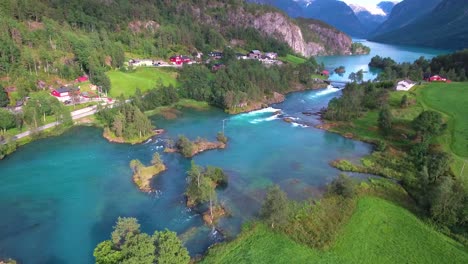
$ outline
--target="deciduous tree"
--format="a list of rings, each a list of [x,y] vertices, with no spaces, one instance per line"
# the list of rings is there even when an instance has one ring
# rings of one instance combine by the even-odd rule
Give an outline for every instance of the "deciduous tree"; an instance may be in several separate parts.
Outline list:
[[[286,194],[281,190],[279,186],[275,185],[268,189],[267,194],[262,206],[260,214],[261,218],[265,220],[271,227],[271,228],[275,228],[275,226],[281,226],[287,223],[289,218],[289,207],[288,200]]]

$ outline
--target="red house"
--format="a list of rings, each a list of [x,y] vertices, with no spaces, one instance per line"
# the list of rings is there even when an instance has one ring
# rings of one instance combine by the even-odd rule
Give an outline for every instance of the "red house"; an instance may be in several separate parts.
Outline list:
[[[80,89],[76,88],[60,87],[62,88],[54,89],[51,93],[52,95],[56,97],[65,97],[70,95],[70,92],[76,91],[80,91],[78,90]]]
[[[321,75],[325,76],[329,76],[330,74],[328,70],[323,70],[321,73]]]
[[[178,56],[174,56],[170,57],[170,62],[171,62],[177,65],[182,65],[182,64],[191,62],[191,59],[189,57],[185,56],[177,55]]]
[[[447,79],[438,75],[433,75],[435,76],[431,76],[429,79],[430,82],[447,82]]]
[[[89,80],[88,76],[84,75],[82,76],[81,76],[76,79],[75,78],[75,82],[79,82],[79,83],[88,81]]]

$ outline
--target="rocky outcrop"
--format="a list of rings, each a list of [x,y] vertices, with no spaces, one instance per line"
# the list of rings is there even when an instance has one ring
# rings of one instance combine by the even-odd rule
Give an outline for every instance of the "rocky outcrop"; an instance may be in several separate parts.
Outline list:
[[[271,12],[259,12],[256,14],[247,12],[241,9],[239,9],[234,12],[229,13],[228,21],[232,24],[244,27],[253,27],[262,33],[267,36],[273,37],[288,44],[294,52],[307,57],[319,55],[336,55],[351,54],[351,47],[352,41],[350,37],[338,30],[321,22],[309,19],[303,19],[293,20],[284,14],[279,12],[269,11]]]
[[[323,55],[351,55],[352,39],[344,33],[338,30],[331,27],[327,27],[318,23],[314,20],[302,20],[303,30],[307,30],[314,33],[320,41],[320,47],[325,50],[317,50],[317,43],[313,42],[307,42],[307,48],[304,53],[309,56],[318,54]]]
[[[152,33],[156,32],[159,28],[160,26],[157,22],[153,21],[140,21],[136,20],[129,23],[128,24],[128,28],[134,33],[140,33],[144,31],[148,31],[148,32]]]

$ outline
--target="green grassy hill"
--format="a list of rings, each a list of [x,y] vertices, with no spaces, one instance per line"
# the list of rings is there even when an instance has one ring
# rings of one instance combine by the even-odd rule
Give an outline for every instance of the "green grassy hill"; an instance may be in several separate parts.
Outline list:
[[[441,112],[450,118],[450,128],[451,142],[448,143],[450,148],[455,154],[468,158],[468,123],[466,119],[468,116],[468,83],[432,83],[432,84],[422,87],[418,91],[423,102],[426,106],[435,110]]]
[[[244,233],[231,243],[223,244],[212,249],[202,263],[343,263],[431,263],[468,263],[468,251],[460,244],[434,230],[405,209],[380,198],[364,197],[359,200],[356,210],[348,224],[344,228],[342,233],[331,250],[323,252],[301,246],[283,235],[274,233],[264,226],[259,225]]]

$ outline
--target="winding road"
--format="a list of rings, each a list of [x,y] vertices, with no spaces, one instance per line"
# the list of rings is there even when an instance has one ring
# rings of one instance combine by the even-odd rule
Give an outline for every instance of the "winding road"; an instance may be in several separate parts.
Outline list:
[[[97,111],[97,106],[91,106],[82,109],[71,112],[72,119],[75,120],[81,119],[81,118],[95,114]],[[62,122],[54,122],[42,126],[37,129],[37,131],[42,131],[56,126],[60,124]],[[32,133],[29,129],[28,131],[23,132],[12,137],[12,140],[17,140],[28,136]],[[4,144],[7,142],[3,141],[0,144]]]

